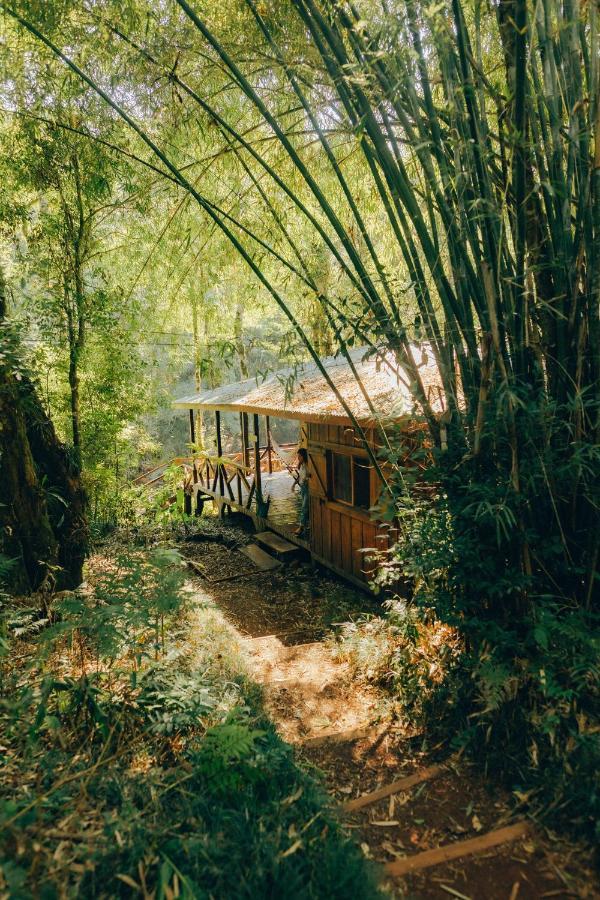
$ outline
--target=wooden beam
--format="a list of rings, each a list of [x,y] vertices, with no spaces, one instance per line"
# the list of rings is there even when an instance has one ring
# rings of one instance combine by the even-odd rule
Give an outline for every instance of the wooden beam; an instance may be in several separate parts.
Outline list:
[[[260,436],[259,415],[255,413],[253,417],[254,429],[254,456],[255,480],[257,496],[262,499],[262,484],[260,464]]]
[[[222,455],[221,415],[218,409],[215,413],[216,434],[217,448],[217,455],[220,459]],[[222,468],[219,462],[218,465],[219,486],[221,495],[224,495],[224,485]]]
[[[272,474],[272,450],[270,430],[270,417],[266,416],[267,445],[268,469],[269,474]]]
[[[243,465],[247,468],[249,468],[250,462],[249,431],[249,421],[247,412],[241,413],[242,421],[242,437],[243,459]]]
[[[189,413],[190,437],[190,441],[192,445],[191,451],[192,461],[192,479],[194,485],[198,483],[198,478],[194,448],[196,442],[195,419],[194,410],[190,408]]]
[[[446,771],[446,767],[442,765],[434,765],[404,778],[389,784],[373,792],[368,793],[361,796],[344,804],[342,808],[343,812],[352,812],[377,802],[382,799],[399,792],[407,790],[425,781],[434,779],[438,777]]]
[[[512,825],[501,828],[480,836],[446,845],[430,850],[424,851],[413,856],[387,863],[385,867],[386,874],[397,877],[401,877],[411,872],[445,863],[452,860],[487,850],[500,845],[518,840],[526,836],[530,830],[529,822],[519,822]]]

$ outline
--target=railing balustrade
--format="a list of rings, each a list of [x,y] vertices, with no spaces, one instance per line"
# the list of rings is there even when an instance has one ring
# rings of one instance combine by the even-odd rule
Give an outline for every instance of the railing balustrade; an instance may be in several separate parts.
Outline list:
[[[194,480],[200,490],[204,490],[210,494],[216,494],[230,500],[247,509],[251,507],[256,494],[256,473],[254,467],[244,465],[242,461],[242,453],[227,457],[203,455],[193,460]],[[271,451],[271,458],[269,462],[269,446],[259,448],[260,473],[279,472],[286,470],[285,463]],[[290,453],[296,448],[297,444],[283,444],[281,448]]]

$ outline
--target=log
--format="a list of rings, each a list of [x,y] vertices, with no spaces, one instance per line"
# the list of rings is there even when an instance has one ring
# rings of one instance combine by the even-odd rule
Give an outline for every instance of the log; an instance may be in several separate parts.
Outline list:
[[[353,812],[366,806],[377,802],[393,794],[407,790],[425,781],[439,777],[447,768],[443,765],[434,765],[397,781],[389,784],[375,791],[361,796],[344,804],[342,808],[343,812]]]
[[[414,856],[396,860],[386,864],[385,869],[386,874],[396,877],[401,877],[411,872],[438,865],[456,859],[484,851],[500,845],[518,840],[526,836],[530,830],[529,822],[518,822],[514,824],[492,831],[484,835],[425,851]]]

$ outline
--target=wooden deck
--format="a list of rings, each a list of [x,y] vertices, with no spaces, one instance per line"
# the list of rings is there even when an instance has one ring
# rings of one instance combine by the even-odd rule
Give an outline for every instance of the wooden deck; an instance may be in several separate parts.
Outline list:
[[[270,529],[305,549],[309,549],[308,542],[293,533],[299,525],[301,503],[299,490],[291,491],[295,480],[287,471],[278,471],[270,474],[262,472],[261,477],[262,494],[265,501],[269,500],[267,516],[263,518],[257,514],[254,481],[247,479],[236,479],[235,485],[230,478],[229,485],[225,474],[222,480],[218,478],[204,478],[193,487],[196,495],[214,500],[221,508],[226,507],[242,512],[252,518],[258,530]]]

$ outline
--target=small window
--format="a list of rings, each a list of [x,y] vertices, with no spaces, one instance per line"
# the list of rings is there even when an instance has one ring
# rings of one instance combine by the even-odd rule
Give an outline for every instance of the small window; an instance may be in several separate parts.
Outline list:
[[[367,460],[361,457],[352,457],[353,465],[353,472],[354,506],[364,509],[370,509],[370,469]]]
[[[331,499],[366,510],[370,509],[370,468],[367,460],[362,457],[338,453],[328,450],[327,457],[328,492]]]
[[[333,498],[347,504],[352,504],[352,472],[351,457],[342,454],[332,453],[333,463],[333,477],[332,482],[333,494]]]

